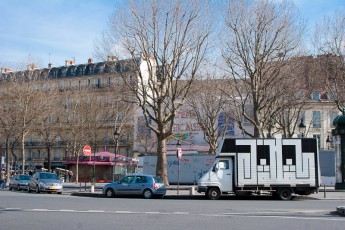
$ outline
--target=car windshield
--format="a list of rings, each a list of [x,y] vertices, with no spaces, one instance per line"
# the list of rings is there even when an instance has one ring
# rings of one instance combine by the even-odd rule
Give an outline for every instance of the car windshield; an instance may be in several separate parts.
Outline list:
[[[58,178],[56,174],[44,173],[43,173],[39,175],[40,179],[53,179],[58,180]]]
[[[32,176],[28,175],[20,175],[18,179],[21,180],[30,180],[30,177]]]

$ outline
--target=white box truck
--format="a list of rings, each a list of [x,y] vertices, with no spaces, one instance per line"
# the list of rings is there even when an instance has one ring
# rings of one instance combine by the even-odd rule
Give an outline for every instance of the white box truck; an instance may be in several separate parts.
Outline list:
[[[292,194],[307,195],[317,192],[320,184],[320,179],[319,160],[317,139],[313,138],[266,139],[242,139],[224,139],[220,145],[213,167],[201,177],[198,181],[197,191],[206,195],[210,199],[217,199],[224,194],[246,195],[259,194],[271,194],[282,200],[288,200],[292,199]]]

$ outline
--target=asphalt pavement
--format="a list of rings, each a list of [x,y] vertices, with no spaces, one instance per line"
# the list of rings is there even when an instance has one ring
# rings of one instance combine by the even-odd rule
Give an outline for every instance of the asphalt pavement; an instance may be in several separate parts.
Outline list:
[[[96,183],[93,187],[91,183],[86,183],[64,182],[64,190],[63,194],[76,196],[99,197],[103,197],[102,192],[103,186],[107,183]],[[169,199],[201,199],[204,195],[197,192],[195,185],[171,185],[167,188],[167,192],[165,198]],[[330,186],[326,187],[320,187],[319,192],[317,193],[306,196],[301,196],[297,195],[294,199],[305,199],[328,200],[345,200],[345,190],[335,190],[334,186]],[[337,206],[336,210],[338,214],[345,216],[345,206]]]

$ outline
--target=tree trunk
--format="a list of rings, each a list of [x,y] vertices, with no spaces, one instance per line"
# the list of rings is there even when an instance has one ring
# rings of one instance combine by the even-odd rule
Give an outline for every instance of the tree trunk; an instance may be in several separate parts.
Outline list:
[[[7,137],[6,142],[6,186],[9,186],[10,176],[10,153],[9,155],[10,151],[9,140]]]
[[[22,174],[25,174],[25,144],[24,139],[25,141],[25,137],[26,136],[22,135],[22,141],[21,139],[22,147]]]
[[[47,151],[48,165],[48,171],[51,172],[51,158],[50,160],[51,156],[51,150],[50,143],[48,147],[47,145]]]
[[[166,139],[161,136],[163,135],[157,135],[157,158],[156,175],[162,178],[165,185],[168,186],[169,186],[169,184],[167,172],[167,166],[166,147]]]

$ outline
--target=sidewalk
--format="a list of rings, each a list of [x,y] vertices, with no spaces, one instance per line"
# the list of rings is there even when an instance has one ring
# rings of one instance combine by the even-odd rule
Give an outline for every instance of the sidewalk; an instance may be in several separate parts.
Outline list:
[[[68,193],[72,195],[81,196],[101,196],[103,186],[108,183],[96,183],[92,194],[91,189],[91,183],[80,183],[66,182],[62,185],[67,189],[63,192]],[[327,187],[324,191],[324,187],[320,187],[319,192],[317,193],[306,196],[296,196],[297,199],[299,197],[309,199],[330,200],[345,200],[345,190],[335,190],[334,187]],[[181,185],[179,186],[175,185],[171,185],[167,188],[167,192],[166,196],[177,196],[177,195],[185,197],[204,196],[204,194],[201,194],[196,191],[196,185]]]

